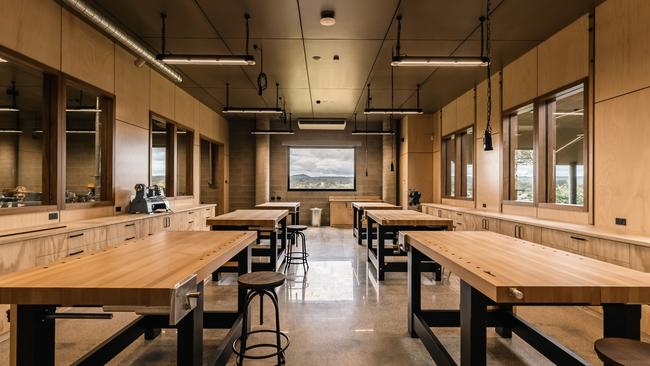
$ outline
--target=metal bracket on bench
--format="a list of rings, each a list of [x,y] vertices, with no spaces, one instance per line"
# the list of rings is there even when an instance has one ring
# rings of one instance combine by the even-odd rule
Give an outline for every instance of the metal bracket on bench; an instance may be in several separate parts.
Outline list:
[[[195,308],[201,293],[197,291],[197,279],[196,275],[192,275],[174,285],[169,306],[104,306],[103,310],[109,312],[133,312],[139,315],[169,315],[169,325],[175,325]]]
[[[401,248],[404,252],[408,252],[408,245],[406,242],[406,235],[402,232],[400,231],[398,234],[398,248]]]

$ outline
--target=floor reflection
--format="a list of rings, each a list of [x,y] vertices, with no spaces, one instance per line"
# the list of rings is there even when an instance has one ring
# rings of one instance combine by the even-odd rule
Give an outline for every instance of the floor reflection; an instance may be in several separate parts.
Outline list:
[[[323,302],[354,301],[354,288],[356,281],[352,265],[352,261],[312,261],[306,274],[301,267],[291,267],[287,276],[287,282],[285,286],[288,301],[297,302]]]

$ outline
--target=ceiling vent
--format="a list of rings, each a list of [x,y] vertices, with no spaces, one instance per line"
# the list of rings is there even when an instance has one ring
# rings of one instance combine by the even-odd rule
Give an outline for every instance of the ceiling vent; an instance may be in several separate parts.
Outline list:
[[[314,118],[312,119],[299,119],[298,122],[299,129],[304,130],[345,130],[346,126],[346,119],[332,119]]]

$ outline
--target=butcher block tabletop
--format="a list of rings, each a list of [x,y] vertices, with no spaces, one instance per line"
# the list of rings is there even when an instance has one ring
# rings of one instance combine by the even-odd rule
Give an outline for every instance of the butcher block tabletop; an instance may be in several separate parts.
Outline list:
[[[272,227],[277,226],[282,219],[288,216],[289,211],[285,209],[271,210],[273,209],[241,209],[214,217],[208,218],[205,223],[209,226],[215,225],[218,226],[249,226]]]
[[[290,209],[294,210],[300,207],[300,202],[279,202],[275,201],[277,202],[268,202],[256,205],[255,207],[258,208],[262,208],[266,209],[267,208],[286,209]]]
[[[176,284],[194,275],[200,281],[208,277],[217,269],[248,246],[256,242],[256,233],[252,231],[223,231],[215,232],[195,231],[169,232],[165,231],[142,239],[130,241],[115,247],[60,261],[48,265],[10,274],[0,277],[0,303],[7,304],[110,305],[157,306],[169,305],[171,295]]]
[[[417,211],[409,210],[375,210],[371,209],[365,209],[366,216],[373,219],[377,224],[384,226],[445,226],[449,228],[453,227],[453,220],[442,218]]]
[[[393,209],[397,210],[401,209],[401,206],[399,206],[384,202],[353,202],[352,204],[354,208],[361,209]]]
[[[439,263],[444,267],[497,303],[517,303],[546,304],[557,303],[598,305],[604,303],[650,303],[650,274],[615,265],[557,249],[537,244],[488,231],[470,231],[442,232],[406,231],[402,233],[405,245],[415,248],[429,258]]]

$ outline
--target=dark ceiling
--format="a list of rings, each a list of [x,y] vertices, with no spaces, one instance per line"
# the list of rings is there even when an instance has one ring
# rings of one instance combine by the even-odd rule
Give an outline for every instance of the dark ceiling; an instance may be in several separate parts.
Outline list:
[[[251,44],[264,46],[264,71],[268,76],[269,87],[260,98],[256,91],[256,79],[260,71],[259,54],[251,49],[259,64],[251,67],[215,66],[177,66],[185,79],[180,86],[215,110],[220,110],[225,103],[225,83],[230,82],[230,104],[234,106],[258,107],[275,105],[275,82],[280,83],[280,93],[286,100],[287,110],[297,117],[349,117],[354,113],[362,113],[366,102],[365,86],[369,81],[372,85],[373,106],[378,108],[391,106],[390,59],[396,36],[395,15],[402,14],[402,52],[411,55],[477,55],[480,51],[480,31],[478,18],[485,13],[485,0],[294,0],[91,0],[92,4],[109,16],[156,52],[160,50],[160,12],[167,13],[167,50],[173,53],[206,54],[243,54],[245,46],[245,13],[251,14]],[[495,71],[593,8],[597,0],[492,0],[492,51]],[[432,112],[486,78],[485,69],[469,69],[395,68],[395,107],[415,107],[416,84],[422,84],[421,103],[425,111]],[[319,24],[321,10],[335,10],[337,24],[327,28]],[[333,61],[333,55],[339,55],[340,61]]]

